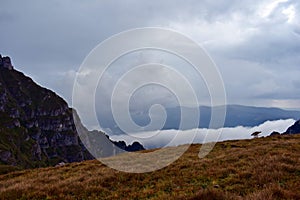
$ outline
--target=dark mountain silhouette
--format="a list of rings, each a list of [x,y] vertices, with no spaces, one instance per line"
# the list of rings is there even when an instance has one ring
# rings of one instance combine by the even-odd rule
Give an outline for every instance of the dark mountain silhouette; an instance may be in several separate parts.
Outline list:
[[[288,128],[284,134],[300,134],[300,120],[299,120],[295,122],[292,126]]]
[[[143,146],[136,142],[128,146],[123,142],[117,142],[111,141],[105,133],[98,131],[88,131],[81,123],[79,118],[74,110],[68,106],[66,102],[60,97],[50,90],[37,85],[33,80],[13,68],[9,57],[2,57],[0,54],[0,165],[5,164],[24,167],[27,168],[54,165],[60,162],[76,162],[94,158],[87,150],[81,141],[78,134],[80,130],[81,135],[87,141],[91,141],[90,144],[96,139],[97,147],[92,146],[97,153],[92,155],[104,157],[113,155],[122,152],[122,150],[131,151],[144,150]],[[75,124],[75,123],[77,123],[77,130]]]

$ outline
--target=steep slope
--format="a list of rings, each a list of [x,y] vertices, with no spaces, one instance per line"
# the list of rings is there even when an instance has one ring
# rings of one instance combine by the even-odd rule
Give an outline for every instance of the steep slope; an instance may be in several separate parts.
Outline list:
[[[0,164],[5,164],[24,167],[34,167],[54,165],[60,162],[77,162],[93,158],[80,141],[73,117],[73,111],[64,100],[53,92],[34,83],[32,79],[26,76],[22,73],[14,69],[9,58],[0,56]],[[96,131],[100,139],[99,145],[107,144],[106,152],[102,155],[109,156],[117,153],[115,147],[104,133]],[[77,116],[76,122],[79,125],[81,132],[89,138],[93,134],[84,128]],[[135,150],[140,150],[144,148],[140,145],[135,144]],[[123,145],[124,149],[131,150],[132,148],[120,143],[121,147]],[[120,144],[115,142],[116,145]]]

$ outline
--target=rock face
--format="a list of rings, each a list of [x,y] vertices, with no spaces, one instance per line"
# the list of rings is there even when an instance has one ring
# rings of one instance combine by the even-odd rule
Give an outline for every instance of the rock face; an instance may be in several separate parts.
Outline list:
[[[296,121],[292,126],[288,128],[284,134],[300,134],[300,120],[298,121]]]
[[[92,158],[86,150],[81,145],[77,134],[72,115],[72,109],[68,107],[67,103],[53,92],[47,89],[41,87],[36,84],[29,78],[25,76],[20,72],[12,69],[9,58],[4,57],[2,60],[2,66],[0,70],[0,161],[4,164],[16,165],[28,167],[45,166],[55,164],[62,161],[67,162],[74,162]]]
[[[0,164],[6,164],[25,167],[25,168],[55,165],[62,162],[67,163],[92,159],[93,157],[86,149],[80,139],[75,124],[76,122],[82,134],[89,140],[93,137],[93,133],[88,131],[81,123],[79,117],[75,114],[75,121],[73,115],[75,112],[70,108],[64,100],[53,92],[34,83],[32,79],[13,69],[10,58],[0,56]],[[104,133],[98,131],[97,134],[108,141],[102,141],[98,144],[103,146],[103,142],[108,146],[104,156],[109,156],[119,152],[115,150],[115,146],[119,146],[126,150],[127,146],[118,145],[117,141],[114,146]],[[134,149],[139,150],[144,149],[143,147],[136,144]]]

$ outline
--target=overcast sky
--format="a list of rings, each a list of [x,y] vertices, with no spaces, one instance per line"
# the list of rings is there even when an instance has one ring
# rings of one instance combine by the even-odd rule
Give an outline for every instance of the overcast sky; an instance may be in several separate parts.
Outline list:
[[[24,1],[10,0],[0,0],[0,54],[12,56],[14,67],[30,76],[40,84],[55,91],[71,104],[72,86],[76,72],[84,59],[93,48],[101,42],[114,34],[133,28],[153,26],[173,29],[187,35],[204,47],[218,67],[224,80],[228,104],[238,104],[281,107],[286,108],[300,108],[300,13],[300,0],[220,0],[216,1],[208,0],[192,0],[180,1],[170,0],[156,1],[128,0],[121,1],[103,0],[91,0],[87,1],[79,0],[28,0]]]

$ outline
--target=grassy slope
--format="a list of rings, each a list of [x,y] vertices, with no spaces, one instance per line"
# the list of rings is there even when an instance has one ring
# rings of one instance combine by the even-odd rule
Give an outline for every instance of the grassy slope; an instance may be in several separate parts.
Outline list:
[[[218,143],[210,154],[202,160],[197,157],[200,145],[194,145],[177,161],[171,165],[158,171],[144,174],[132,174],[115,171],[103,165],[97,161],[89,161],[70,164],[60,167],[44,168],[14,172],[0,176],[0,199],[199,199],[283,199],[300,199],[300,135],[287,135],[249,140],[224,142]]]

